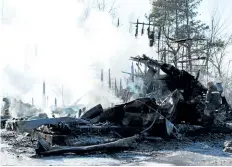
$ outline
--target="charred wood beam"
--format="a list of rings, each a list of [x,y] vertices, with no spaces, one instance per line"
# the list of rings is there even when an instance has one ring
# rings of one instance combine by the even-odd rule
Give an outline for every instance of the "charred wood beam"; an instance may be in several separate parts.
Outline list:
[[[138,73],[140,73],[140,75],[144,75],[146,73],[142,72],[142,71],[139,65],[139,63],[136,63],[136,65],[138,68]]]
[[[140,56],[135,57],[131,57],[132,60],[138,62],[139,62],[150,65],[151,66],[155,66],[159,68],[164,72],[171,77],[172,77],[173,82],[176,84],[178,89],[180,88],[190,91],[192,91],[191,89],[192,89],[198,88],[204,92],[207,90],[199,81],[195,80],[194,76],[190,74],[186,71],[184,70],[180,70],[177,68],[169,64],[165,63],[161,63],[156,60],[150,58],[145,55],[144,54],[141,58]],[[191,92],[189,93],[192,94]],[[191,88],[190,90],[190,86]]]
[[[176,39],[166,36],[166,38],[176,43],[184,43],[190,41],[196,41],[205,40],[207,39],[201,38],[192,38],[180,39]]]
[[[81,117],[81,119],[89,120],[94,118],[100,115],[103,111],[102,105],[100,104],[98,104],[98,105],[85,112]]]
[[[141,127],[123,126],[105,125],[92,125],[88,126],[76,126],[70,127],[70,129],[64,133],[60,133],[63,131],[62,127],[61,127],[54,132],[55,131],[53,131],[49,133],[37,130],[35,130],[31,133],[33,137],[34,138],[40,135],[44,138],[51,142],[48,143],[52,143],[52,141],[58,139],[56,138],[61,138],[59,139],[64,140],[64,137],[73,137],[81,135],[87,135],[85,134],[91,135],[89,134],[96,135],[102,135],[115,134],[115,133],[123,137],[127,137],[132,136],[139,133],[141,129]]]
[[[177,43],[184,45],[186,47],[185,43],[187,42],[198,41],[207,40],[204,38],[195,38],[197,37],[193,38],[189,38],[181,39],[176,39],[168,36],[165,31],[165,21],[163,25],[161,25],[162,27],[163,33],[165,37],[166,38],[171,41]],[[165,16],[166,18],[166,15]],[[166,22],[166,19],[165,20]]]
[[[134,74],[130,74],[132,73],[122,71],[122,73],[130,75],[134,75],[136,77],[143,77],[143,75]]]
[[[135,61],[139,63],[144,63],[142,64],[153,66],[160,67],[164,64],[162,63],[161,63],[156,60],[152,59],[148,57],[147,57],[144,53],[142,57],[138,56],[136,57],[132,57],[129,59]]]
[[[72,135],[77,136],[77,135],[88,134],[108,134],[116,132],[117,133],[121,136],[126,137],[134,135],[140,132],[140,128],[133,127],[127,126],[107,126],[109,125],[103,126],[92,125],[90,126],[78,126],[74,128],[71,129]]]
[[[29,132],[29,133],[34,129],[39,127],[43,125],[56,125],[60,123],[65,123],[69,124],[70,123],[83,125],[90,124],[88,121],[81,119],[69,117],[62,117],[58,118],[54,118],[44,119],[33,120],[29,120],[13,121],[7,123],[12,124],[14,124],[17,131],[18,129],[21,132]]]
[[[158,24],[156,25],[153,23],[149,23],[139,22],[133,23],[135,22],[130,22],[130,24],[134,24],[138,25],[136,24],[145,25],[156,26],[160,26]]]
[[[190,61],[201,60],[205,60],[207,58],[205,57],[200,57],[196,58],[193,58],[189,60],[179,61],[177,62],[181,63],[185,63]]]
[[[68,153],[83,154],[87,153],[100,152],[111,152],[120,151],[124,149],[127,149],[132,148],[137,146],[137,140],[139,140],[139,135],[136,135],[131,137],[120,139],[118,140],[113,142],[95,145],[88,146],[72,147],[68,146],[58,147],[52,147],[44,140],[39,140],[38,143],[38,147],[36,150],[36,154],[41,155],[47,156],[50,155],[58,155]]]
[[[187,76],[193,79],[194,77],[190,74],[183,70],[180,70],[169,64],[165,63],[159,62],[156,60],[150,58],[145,55],[141,56],[143,57],[138,56],[136,57],[132,57],[130,58],[134,61],[140,62],[146,64],[146,63],[150,66],[155,66],[161,69],[162,71],[171,76],[175,76],[182,75],[184,74],[187,78]]]
[[[36,130],[31,133],[31,137],[34,139],[36,139],[40,136],[47,142],[51,145],[66,145],[65,142],[66,139],[71,137],[68,135],[64,135],[48,134],[44,133],[37,130]]]

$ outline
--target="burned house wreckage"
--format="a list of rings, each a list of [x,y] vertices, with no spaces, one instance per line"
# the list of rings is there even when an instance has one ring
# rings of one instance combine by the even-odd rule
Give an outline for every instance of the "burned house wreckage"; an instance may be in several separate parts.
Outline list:
[[[169,64],[160,62],[143,55],[144,56],[131,57],[132,61],[145,64],[148,68],[147,72],[142,77],[147,88],[145,95],[134,100],[128,101],[123,97],[125,103],[116,105],[112,107],[104,109],[100,103],[94,107],[82,113],[79,118],[69,116],[56,118],[49,118],[40,114],[38,118],[10,118],[10,116],[1,116],[1,122],[2,128],[4,127],[8,130],[16,131],[20,133],[27,132],[31,138],[37,139],[37,147],[35,151],[37,155],[50,155],[70,153],[81,154],[97,152],[111,152],[129,149],[136,149],[137,143],[145,140],[154,141],[158,138],[167,138],[175,140],[181,140],[183,136],[194,135],[198,135],[201,133],[232,133],[232,110],[224,98],[220,108],[213,111],[206,111],[206,100],[207,88],[198,81],[199,74],[195,77],[184,70],[180,70]],[[166,75],[155,75],[159,69]],[[232,151],[232,143],[229,142],[227,150]],[[88,136],[94,136],[96,140],[90,141]],[[9,106],[9,102],[4,98],[5,103]],[[11,111],[6,106],[5,111]]]

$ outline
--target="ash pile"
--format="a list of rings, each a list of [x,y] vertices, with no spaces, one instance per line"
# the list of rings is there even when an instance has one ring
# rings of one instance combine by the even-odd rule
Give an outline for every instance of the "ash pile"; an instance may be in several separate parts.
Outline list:
[[[222,96],[222,91],[219,84],[218,89],[212,82],[208,83],[208,89],[198,81],[199,74],[195,77],[184,70],[180,70],[169,64],[159,62],[144,55],[143,56],[131,57],[132,60],[144,64],[148,67],[148,71],[144,74],[140,76],[143,80],[146,86],[141,97],[128,101],[129,97],[122,95],[121,98],[126,102],[112,107],[103,109],[102,105],[98,104],[94,107],[82,113],[77,109],[80,114],[79,118],[72,117],[70,114],[64,117],[52,118],[48,118],[42,114],[35,118],[28,118],[14,119],[10,118],[9,104],[5,98],[6,105],[4,111],[6,116],[2,117],[1,123],[7,130],[16,131],[20,133],[27,132],[30,137],[37,140],[37,147],[35,151],[37,155],[57,155],[70,153],[81,154],[85,154],[97,152],[101,153],[105,152],[109,153],[129,149],[136,149],[138,144],[145,140],[156,141],[162,138],[166,138],[176,140],[180,140],[184,137],[189,136],[199,135],[203,133],[223,133],[232,134],[232,111],[224,96]],[[231,142],[225,143],[225,151],[231,151]],[[163,71],[165,75],[156,75],[159,70]],[[72,108],[72,111],[76,110]]]

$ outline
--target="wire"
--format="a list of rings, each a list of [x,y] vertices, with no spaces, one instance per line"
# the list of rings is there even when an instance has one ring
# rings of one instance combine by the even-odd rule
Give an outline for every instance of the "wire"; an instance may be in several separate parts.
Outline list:
[[[137,99],[134,101],[137,101],[143,104],[149,108],[150,109],[154,111],[159,114],[159,116],[163,117],[165,120],[166,121],[171,124],[174,124],[166,118],[159,112],[157,111],[159,110],[156,110],[149,106],[145,103]],[[141,134],[144,133],[152,128],[155,123],[157,117],[155,114],[154,119],[150,126],[144,130],[140,132]],[[172,133],[174,137],[177,137],[175,138],[180,139],[180,135],[179,137],[178,134]],[[162,102],[163,104],[164,102],[170,95]],[[171,95],[175,92],[174,90]],[[173,127],[177,130],[175,126]]]

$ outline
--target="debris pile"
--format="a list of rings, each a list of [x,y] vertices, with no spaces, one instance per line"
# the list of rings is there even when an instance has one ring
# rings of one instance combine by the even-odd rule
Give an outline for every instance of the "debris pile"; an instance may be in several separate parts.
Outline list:
[[[96,152],[112,152],[127,149],[136,148],[136,143],[146,140],[155,140],[159,137],[166,138],[172,138],[180,140],[183,135],[198,135],[202,133],[232,133],[232,122],[231,109],[224,98],[223,103],[219,109],[210,111],[206,109],[206,99],[207,89],[198,81],[199,73],[196,78],[186,71],[180,70],[169,64],[159,62],[144,55],[141,57],[132,57],[131,59],[139,63],[144,63],[148,68],[147,73],[142,76],[146,86],[143,97],[108,108],[105,109],[99,104],[87,111],[78,118],[69,116],[57,118],[48,118],[40,116],[39,119],[20,119],[15,120],[6,118],[1,121],[5,123],[8,130],[12,130],[30,133],[31,138],[38,139],[36,151],[36,155],[47,155],[73,153],[78,154],[82,154]],[[161,69],[166,75],[159,75],[156,73]],[[228,144],[225,149],[227,150],[231,149],[231,144]],[[94,140],[89,140],[93,138],[94,136]]]
[[[224,150],[225,152],[229,152],[232,153],[232,141],[226,141],[224,144]]]

